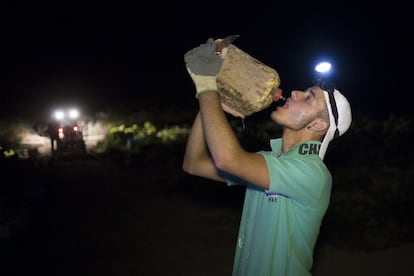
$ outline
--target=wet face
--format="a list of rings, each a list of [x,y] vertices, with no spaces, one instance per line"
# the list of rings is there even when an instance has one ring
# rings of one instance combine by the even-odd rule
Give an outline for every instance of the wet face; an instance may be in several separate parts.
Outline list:
[[[292,129],[299,130],[304,128],[311,124],[314,120],[318,118],[322,111],[326,109],[326,103],[324,93],[321,88],[315,86],[309,88],[304,91],[296,90],[292,91],[291,96],[286,101],[284,105],[276,108],[276,110],[271,113],[272,120],[279,124]]]

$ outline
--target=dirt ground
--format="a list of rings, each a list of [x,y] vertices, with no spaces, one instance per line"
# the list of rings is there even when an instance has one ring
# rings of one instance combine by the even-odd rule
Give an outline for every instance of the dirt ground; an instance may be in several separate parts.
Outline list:
[[[241,187],[231,187],[186,175],[180,170],[181,155],[171,162],[163,160],[116,161],[89,156],[81,158],[70,158],[59,160],[46,159],[2,168],[3,172],[12,177],[16,187],[8,191],[8,219],[2,226],[2,263],[0,275],[22,275],[33,274],[62,276],[69,275],[129,276],[146,275],[199,275],[230,275],[244,192]],[[321,243],[316,247],[313,276],[368,275],[414,275],[413,259],[414,255],[414,244],[408,244],[393,248],[370,252],[340,249],[328,244]]]

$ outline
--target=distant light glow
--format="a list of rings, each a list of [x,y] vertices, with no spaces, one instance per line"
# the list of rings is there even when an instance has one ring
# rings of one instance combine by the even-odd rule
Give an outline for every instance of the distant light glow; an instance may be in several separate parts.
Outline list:
[[[59,121],[62,121],[67,119],[72,120],[78,119],[80,113],[79,113],[78,109],[76,109],[72,108],[74,109],[64,110],[56,110],[54,113],[54,118]]]
[[[69,111],[69,116],[71,119],[75,119],[78,118],[79,114],[78,110],[76,109],[72,109],[70,110]]]
[[[64,112],[60,110],[59,110],[55,112],[54,115],[57,120],[63,120],[65,116],[64,117]]]

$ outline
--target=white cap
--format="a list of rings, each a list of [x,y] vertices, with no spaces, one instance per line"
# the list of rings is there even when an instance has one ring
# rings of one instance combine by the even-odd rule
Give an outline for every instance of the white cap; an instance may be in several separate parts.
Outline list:
[[[334,89],[333,93],[331,93],[324,91],[327,106],[329,113],[330,122],[330,126],[327,132],[324,137],[319,151],[319,155],[321,159],[323,159],[330,141],[346,132],[350,126],[352,121],[351,109],[348,101],[338,90]]]

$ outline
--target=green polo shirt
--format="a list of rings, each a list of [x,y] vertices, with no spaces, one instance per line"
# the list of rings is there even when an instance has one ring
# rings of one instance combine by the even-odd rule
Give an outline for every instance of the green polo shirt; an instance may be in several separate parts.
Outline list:
[[[263,151],[257,152],[265,157],[270,177],[270,188],[265,190],[254,185],[228,180],[228,185],[246,184],[246,192],[237,243],[233,269],[233,276],[247,275],[252,276],[264,276],[268,275],[285,276],[290,275],[294,276],[309,275],[313,262],[313,251],[319,232],[322,220],[329,205],[332,179],[330,173],[318,155],[321,142],[315,141],[310,141],[297,145],[286,153],[281,154],[282,144],[282,139],[275,139],[270,141],[272,151]]]

